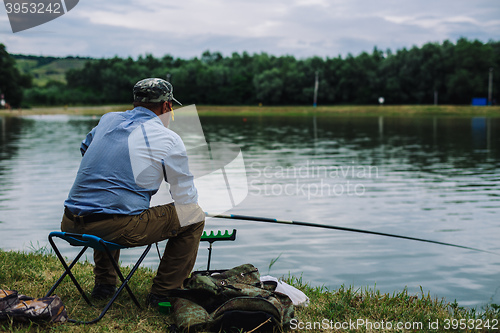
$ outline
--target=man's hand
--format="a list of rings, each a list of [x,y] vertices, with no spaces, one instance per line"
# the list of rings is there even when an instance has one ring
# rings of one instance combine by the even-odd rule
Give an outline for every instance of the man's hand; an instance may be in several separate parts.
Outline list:
[[[198,204],[194,203],[195,204],[185,204],[183,205],[179,204],[175,204],[176,211],[178,216],[181,227],[183,227],[200,222],[205,220],[205,216],[204,212]]]

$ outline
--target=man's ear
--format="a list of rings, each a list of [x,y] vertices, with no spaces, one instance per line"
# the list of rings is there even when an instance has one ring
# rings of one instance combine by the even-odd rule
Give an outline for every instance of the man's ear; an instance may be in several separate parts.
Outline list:
[[[168,112],[172,111],[172,103],[169,101],[165,101],[163,106],[166,107],[166,112]]]

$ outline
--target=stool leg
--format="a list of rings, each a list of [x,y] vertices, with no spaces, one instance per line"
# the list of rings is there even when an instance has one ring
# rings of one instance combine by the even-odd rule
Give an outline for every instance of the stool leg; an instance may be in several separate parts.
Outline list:
[[[84,247],[75,258],[69,266],[67,264],[65,260],[58,249],[53,240],[52,237],[49,237],[49,242],[54,250],[59,260],[65,269],[65,271],[49,291],[46,296],[47,297],[51,295],[59,285],[67,274],[71,279],[82,296],[87,303],[92,306],[93,305],[86,295],[78,282],[72,273],[71,270],[88,248],[89,247]]]
[[[134,266],[131,271],[127,276],[127,278],[124,278],[118,265],[114,259],[108,247],[103,243],[102,244],[112,263],[114,268],[122,283],[109,303],[109,307],[112,304],[120,292],[125,288],[136,305],[141,308],[140,304],[131,290],[128,284],[129,281],[144,259],[148,253],[151,247],[151,244],[147,246],[145,250]],[[107,307],[105,310],[107,311]]]
[[[105,244],[103,241],[101,243],[103,246],[116,272],[122,283],[118,290],[115,293],[113,297],[109,303],[108,302],[109,307],[114,301],[123,288],[124,287],[126,288],[134,302],[140,309],[140,305],[139,303],[133,294],[128,285],[128,283],[125,283],[125,278],[124,278],[118,265],[114,259],[109,249]],[[107,311],[107,307],[105,310]]]
[[[120,293],[125,289],[126,289],[132,299],[139,309],[141,309],[140,304],[130,288],[128,284],[130,280],[145,258],[150,250],[152,245],[148,245],[125,279],[117,263],[114,259],[109,247],[106,245],[105,241],[95,236],[64,233],[58,232],[54,232],[54,235],[50,234],[49,237],[49,242],[54,250],[55,253],[65,270],[63,274],[49,291],[46,296],[50,296],[60,284],[67,275],[69,276],[82,296],[89,305],[93,306],[73,274],[71,270],[88,248],[96,246],[96,241],[103,248],[110,260],[114,269],[122,282],[122,283],[111,299],[98,317],[90,321],[79,321],[72,319],[68,319],[68,321],[77,324],[92,324],[98,322],[105,314],[112,305]],[[59,237],[70,242],[71,245],[79,246],[83,246],[83,248],[74,259],[69,266],[52,239],[53,235],[55,237]],[[113,247],[121,247],[116,244],[112,244]],[[67,236],[71,236],[68,241]]]
[[[149,244],[131,271],[127,276],[124,283],[127,290],[136,305],[140,308],[142,308],[141,307],[135,296],[132,292],[128,285],[129,280],[130,280],[135,272],[140,266],[140,265],[145,258],[149,251],[151,247]]]

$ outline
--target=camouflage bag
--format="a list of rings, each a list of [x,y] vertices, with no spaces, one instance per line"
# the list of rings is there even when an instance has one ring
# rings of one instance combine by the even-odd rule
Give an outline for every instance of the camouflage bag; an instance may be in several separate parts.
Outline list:
[[[3,313],[5,309],[10,308],[10,307],[18,302],[18,293],[17,291],[0,289],[0,317],[2,312]]]
[[[23,295],[19,295],[17,291],[7,290],[0,289],[0,320],[10,318],[19,321],[39,321],[62,322],[66,322],[68,317],[64,304],[58,296],[54,295],[54,296],[39,298],[34,298]]]
[[[185,290],[177,294],[172,300],[175,320],[178,328],[183,331],[190,332],[201,330],[216,332],[238,332],[245,331],[262,332],[278,330],[287,325],[293,317],[293,304],[288,296],[265,288],[260,281],[260,275],[257,268],[250,264],[245,264],[215,275],[206,275],[202,273],[194,274],[184,282]]]

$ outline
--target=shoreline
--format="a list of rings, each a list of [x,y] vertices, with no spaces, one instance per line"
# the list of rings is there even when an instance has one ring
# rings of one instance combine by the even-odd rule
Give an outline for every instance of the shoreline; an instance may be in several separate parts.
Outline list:
[[[334,116],[427,116],[465,116],[500,117],[500,106],[483,106],[427,105],[348,105],[320,106],[316,107],[308,106],[227,106],[205,105],[197,105],[196,108],[200,115],[209,116],[290,116],[311,115]],[[28,109],[0,110],[0,116],[4,116],[21,117],[29,115],[52,115],[56,114],[77,115],[102,115],[108,112],[121,111],[132,109],[132,104],[123,104],[121,105],[83,106],[35,107]],[[174,110],[181,108],[177,106]]]

